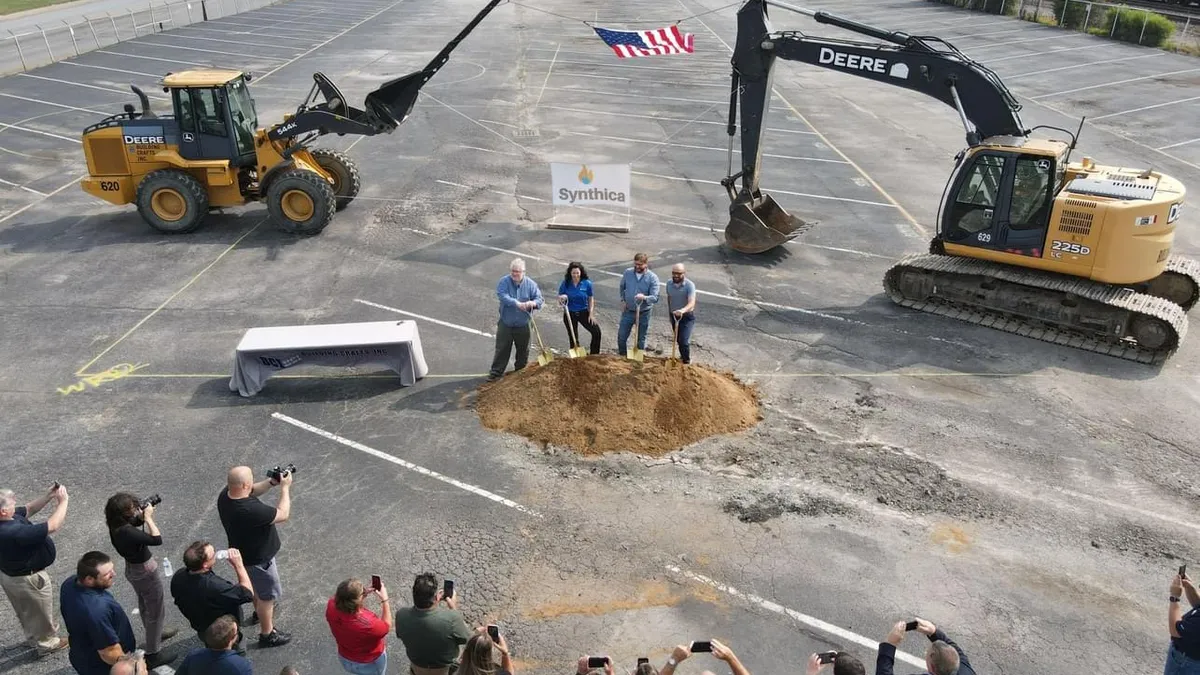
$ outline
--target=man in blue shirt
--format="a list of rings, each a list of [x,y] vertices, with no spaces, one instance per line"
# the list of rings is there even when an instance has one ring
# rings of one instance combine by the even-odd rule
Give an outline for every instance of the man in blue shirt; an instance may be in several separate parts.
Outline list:
[[[124,610],[108,590],[113,585],[115,577],[114,564],[108,555],[100,551],[91,551],[83,555],[77,563],[76,574],[66,579],[60,588],[60,610],[70,638],[69,662],[80,675],[109,675],[110,669],[124,655],[134,650],[136,642],[131,624]]]
[[[40,656],[67,647],[69,641],[57,635],[59,627],[54,615],[52,579],[46,569],[56,560],[56,547],[50,535],[60,529],[65,520],[69,499],[65,487],[55,483],[46,494],[22,506],[18,506],[15,494],[10,490],[0,490],[0,583],[13,607],[28,642],[36,646]],[[55,511],[46,522],[32,524],[29,519],[44,508],[52,499],[58,501]]]
[[[530,338],[529,322],[532,318],[531,313],[543,306],[543,298],[537,283],[525,276],[525,262],[518,257],[510,264],[510,274],[501,278],[496,289],[499,305],[499,318],[497,324],[494,357],[487,381],[495,381],[503,375],[508,363],[514,344],[516,348],[514,372],[523,369],[527,363]]]
[[[673,332],[677,330],[677,341],[682,363],[686,364],[690,363],[690,340],[694,325],[695,317],[696,289],[694,284],[691,280],[686,278],[685,266],[681,263],[672,266],[671,281],[667,283],[666,290],[671,323]]]
[[[238,639],[238,623],[232,615],[223,615],[215,620],[204,632],[203,637],[205,647],[194,649],[186,656],[174,675],[252,675],[251,663],[244,657],[238,654],[233,648]]]
[[[617,338],[619,355],[625,356],[627,352],[627,342],[636,317],[638,320],[637,348],[644,350],[652,307],[659,301],[659,280],[655,273],[648,269],[648,255],[640,252],[634,255],[632,267],[625,270],[620,281],[620,289],[622,313]],[[637,312],[640,307],[640,317]]]

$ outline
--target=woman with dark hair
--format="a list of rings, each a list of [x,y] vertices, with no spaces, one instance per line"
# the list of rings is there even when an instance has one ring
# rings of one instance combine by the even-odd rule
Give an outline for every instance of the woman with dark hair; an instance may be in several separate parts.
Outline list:
[[[590,354],[595,355],[600,353],[601,330],[594,320],[594,310],[595,300],[592,283],[589,279],[585,269],[581,263],[572,261],[567,267],[566,272],[558,290],[560,304],[566,309],[563,319],[569,334],[570,347],[580,346],[578,326],[582,324],[591,333]]]
[[[161,546],[164,542],[153,517],[154,505],[147,503],[143,509],[141,501],[131,494],[122,492],[109,497],[104,512],[112,545],[125,562],[125,576],[135,590],[138,600],[138,610],[145,633],[144,649],[147,666],[152,669],[166,662],[159,654],[161,643],[179,633],[177,628],[164,629],[165,615],[165,595],[163,579],[158,573],[158,565],[150,549],[151,546]]]
[[[514,666],[512,662],[504,635],[497,632],[498,640],[494,642],[483,627],[465,644],[457,670],[455,675],[514,675]],[[501,655],[501,664],[497,667],[494,657],[494,649],[499,651]]]
[[[327,603],[325,616],[337,645],[339,659],[344,669],[354,675],[384,675],[387,667],[386,639],[394,624],[386,587],[380,582],[378,590],[372,589],[368,592],[361,581],[351,577],[340,583],[334,595]],[[380,616],[364,607],[367,594],[377,594],[381,602]]]

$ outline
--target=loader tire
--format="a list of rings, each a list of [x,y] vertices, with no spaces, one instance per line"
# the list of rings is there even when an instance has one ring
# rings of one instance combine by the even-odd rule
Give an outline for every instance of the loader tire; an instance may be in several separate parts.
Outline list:
[[[359,172],[353,161],[344,153],[329,149],[322,148],[312,150],[311,154],[320,166],[334,176],[335,182],[333,187],[337,200],[336,210],[340,211],[347,207],[360,191],[361,183]]]
[[[202,183],[190,174],[176,169],[163,169],[152,172],[145,177],[138,186],[136,200],[138,212],[149,225],[160,232],[178,234],[191,232],[199,228],[209,210],[209,196]]]
[[[269,213],[276,226],[289,233],[303,235],[315,235],[322,231],[331,221],[336,209],[333,187],[321,176],[313,171],[292,168],[271,179],[267,194],[267,204]]]

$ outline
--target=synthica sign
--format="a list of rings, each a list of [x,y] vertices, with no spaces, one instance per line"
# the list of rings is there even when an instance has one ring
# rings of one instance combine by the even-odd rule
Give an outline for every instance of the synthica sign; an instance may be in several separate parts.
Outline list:
[[[629,164],[601,164],[551,163],[552,201],[553,205],[572,206],[600,205],[630,207],[631,202],[631,173]]]

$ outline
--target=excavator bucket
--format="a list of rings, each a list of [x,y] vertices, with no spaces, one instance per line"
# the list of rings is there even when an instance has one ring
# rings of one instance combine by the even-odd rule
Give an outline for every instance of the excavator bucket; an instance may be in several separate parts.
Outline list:
[[[730,208],[730,221],[725,230],[726,241],[730,248],[742,253],[755,254],[762,253],[792,240],[812,224],[790,214],[777,204],[771,196],[763,195],[760,199],[748,203],[744,202],[732,204]]]

